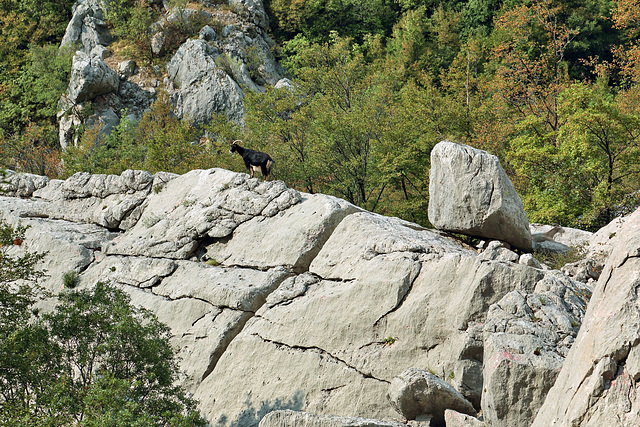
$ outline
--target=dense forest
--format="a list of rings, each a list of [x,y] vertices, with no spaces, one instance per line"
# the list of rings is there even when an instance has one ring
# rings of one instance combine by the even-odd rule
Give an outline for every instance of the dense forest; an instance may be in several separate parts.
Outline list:
[[[57,48],[71,15],[73,0],[0,0],[0,167],[63,178],[83,169],[95,173],[118,173],[129,167],[182,173],[194,168],[222,167],[243,171],[242,164],[227,153],[230,140],[241,139],[249,146],[269,152],[276,162],[273,176],[302,191],[333,194],[372,211],[401,217],[427,226],[429,156],[432,146],[446,138],[497,154],[523,200],[530,221],[564,225],[593,230],[640,204],[640,47],[638,43],[640,2],[631,0],[550,1],[494,0],[268,0],[264,3],[270,18],[272,35],[279,45],[278,55],[296,88],[247,94],[245,123],[241,126],[213,116],[209,125],[198,128],[172,117],[169,97],[160,95],[149,112],[138,123],[125,120],[103,141],[95,129],[86,129],[77,147],[60,152],[56,128],[57,103],[68,81],[72,53]],[[161,12],[161,3],[150,0],[113,0],[107,19],[116,41],[113,48],[141,63],[163,65],[169,58],[151,55],[149,27]],[[203,7],[195,2],[172,1],[174,7]],[[188,31],[177,31],[185,39],[192,36]],[[190,144],[200,138],[204,145]]]

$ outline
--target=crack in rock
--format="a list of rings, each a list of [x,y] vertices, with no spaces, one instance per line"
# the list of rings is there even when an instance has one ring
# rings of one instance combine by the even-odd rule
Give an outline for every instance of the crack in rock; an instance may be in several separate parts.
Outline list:
[[[386,380],[374,377],[372,374],[365,373],[327,351],[321,348],[314,346],[308,346],[292,345],[268,339],[261,336],[257,333],[253,333],[251,334],[264,342],[272,344],[277,347],[284,347],[293,350],[298,350],[304,352],[310,351],[326,356],[354,371],[363,377],[368,379],[372,379],[383,383],[390,384],[390,382]]]
[[[403,293],[401,297],[397,299],[397,302],[394,307],[393,307],[375,321],[373,325],[374,329],[378,327],[379,323],[392,313],[400,309],[406,300],[409,294],[410,294],[422,268],[422,264],[417,262],[417,269],[411,271],[407,277],[408,284],[399,288],[401,289],[406,286],[406,289]]]

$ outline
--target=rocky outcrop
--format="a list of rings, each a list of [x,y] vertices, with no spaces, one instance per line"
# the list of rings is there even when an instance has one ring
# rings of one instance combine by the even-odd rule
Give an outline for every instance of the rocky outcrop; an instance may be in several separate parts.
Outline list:
[[[78,46],[68,92],[60,101],[58,116],[60,132],[59,136],[62,148],[78,144],[78,130],[84,126],[101,126],[99,135],[106,136],[126,114],[130,120],[139,120],[155,98],[157,88],[167,91],[173,104],[176,116],[200,124],[209,122],[214,114],[223,114],[236,123],[242,123],[244,115],[244,90],[263,91],[265,85],[274,85],[283,78],[284,72],[272,53],[276,43],[267,35],[268,19],[261,0],[232,0],[227,7],[203,2],[204,8],[191,9],[187,7],[179,7],[169,11],[149,28],[152,32],[151,49],[154,55],[169,55],[167,43],[175,34],[175,28],[191,29],[200,35],[198,39],[188,39],[176,52],[166,66],[134,67],[131,61],[123,61],[111,68],[103,61],[110,55],[107,45],[111,42],[104,19],[110,3],[99,0],[79,0],[74,9],[74,13],[61,46]]]
[[[586,313],[584,322],[559,375],[536,418],[532,426],[609,425],[631,426],[640,424],[640,394],[636,383],[640,376],[640,309],[638,305],[638,295],[640,263],[640,209],[624,220],[624,225],[608,240],[613,249],[605,265]]]
[[[88,54],[97,46],[107,46],[111,41],[111,37],[109,33],[104,14],[104,2],[101,0],[78,0],[73,7],[73,13],[72,18],[68,25],[64,36],[61,42],[61,47],[78,47]]]
[[[243,103],[244,95],[239,85],[222,68],[218,67],[208,44],[203,40],[190,40],[181,46],[167,66],[168,74],[178,89],[172,96],[178,117],[184,118],[199,123],[205,123],[209,121],[213,114],[224,113],[231,120],[241,122],[244,114]]]
[[[95,97],[117,91],[119,86],[120,80],[117,73],[113,70],[100,58],[96,56],[92,57],[83,52],[78,51],[73,59],[70,83],[67,92],[67,97],[68,101],[75,104],[95,98]]]
[[[473,414],[481,408],[487,425],[525,425],[535,414],[557,375],[554,399],[570,409],[561,414],[545,403],[537,417],[575,416],[579,420],[601,421],[613,405],[635,396],[637,325],[634,287],[638,214],[625,222],[630,229],[618,231],[609,244],[616,248],[594,294],[601,300],[584,314],[590,289],[555,270],[543,269],[530,254],[517,255],[503,242],[492,242],[480,253],[441,231],[367,212],[334,197],[298,193],[278,181],[266,182],[221,169],[195,170],[183,175],[129,171],[117,176],[79,173],[64,181],[30,175],[12,174],[3,188],[11,194],[0,197],[0,213],[13,225],[29,225],[22,249],[48,252],[42,266],[48,273],[41,285],[54,293],[63,289],[63,275],[70,271],[78,272],[80,288],[106,280],[126,291],[134,303],[150,309],[170,327],[181,361],[182,383],[200,401],[201,409],[212,425],[255,426],[262,421],[283,425],[438,425],[447,420],[446,408],[423,410],[409,423],[386,398],[395,379],[409,368],[422,368],[439,378],[438,384],[458,393],[471,403],[462,411]],[[474,425],[483,421],[457,414],[456,420]],[[568,366],[576,366],[581,375],[559,374]],[[587,322],[575,338],[583,316]],[[56,301],[42,302],[44,308]]]
[[[522,202],[496,156],[469,146],[446,141],[442,141],[435,146],[431,153],[431,164],[429,190],[430,197],[428,210],[429,220],[436,228],[485,238],[502,240],[521,250],[529,251],[533,249],[529,225]]]
[[[155,96],[155,90],[144,90],[137,85],[127,80],[128,74],[126,66],[120,74],[108,66],[102,57],[100,50],[94,49],[89,55],[82,51],[77,51],[73,59],[70,81],[66,92],[58,103],[59,139],[63,148],[72,145],[77,145],[79,136],[78,129],[84,125],[89,126],[99,126],[101,135],[107,135],[120,121],[120,115],[125,111],[134,118],[140,118],[144,110],[148,108]]]

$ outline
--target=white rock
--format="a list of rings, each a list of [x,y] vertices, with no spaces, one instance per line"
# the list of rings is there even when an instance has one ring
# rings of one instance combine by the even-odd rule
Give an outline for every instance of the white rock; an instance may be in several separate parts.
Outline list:
[[[431,153],[431,164],[429,189],[430,195],[428,212],[430,221],[436,228],[481,237],[503,240],[522,250],[532,251],[532,243],[528,222],[521,199],[501,166],[497,157],[469,146],[446,141],[442,141],[435,146]]]

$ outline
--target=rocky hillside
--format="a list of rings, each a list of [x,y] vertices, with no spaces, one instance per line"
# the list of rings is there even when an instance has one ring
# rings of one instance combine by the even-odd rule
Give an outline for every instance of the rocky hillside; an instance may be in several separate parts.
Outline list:
[[[182,7],[170,7],[168,2],[154,2],[164,5],[164,14],[152,26],[151,51],[155,57],[172,55],[167,63],[139,66],[135,61],[114,54],[111,44],[113,39],[104,20],[111,3],[103,0],[79,0],[60,46],[78,47],[74,56],[68,89],[60,101],[58,114],[60,143],[63,148],[77,143],[80,128],[100,124],[104,133],[108,133],[126,116],[133,120],[139,119],[156,97],[158,90],[169,93],[176,116],[200,124],[208,122],[214,114],[224,114],[232,121],[242,123],[244,115],[244,91],[264,91],[265,85],[286,85],[289,80],[283,79],[284,71],[274,58],[275,43],[268,35],[268,19],[261,0],[232,0],[227,4],[217,4],[207,1],[194,2]],[[175,28],[188,28],[197,34],[197,38],[190,38],[178,47],[176,53],[166,52]]]
[[[587,258],[560,271],[550,269],[526,251],[512,250],[506,242],[484,236],[479,249],[467,245],[453,235],[362,210],[342,200],[319,194],[306,194],[287,188],[282,181],[266,182],[222,169],[209,169],[179,175],[128,170],[118,177],[79,173],[64,181],[32,175],[13,174],[0,201],[0,213],[12,224],[30,225],[23,248],[49,252],[42,266],[48,272],[44,285],[54,292],[62,291],[64,272],[78,271],[82,288],[107,280],[131,294],[132,301],[149,309],[170,326],[181,360],[182,384],[195,395],[211,425],[244,426],[342,426],[457,425],[518,426],[539,425],[603,425],[602,420],[618,420],[618,425],[638,424],[636,389],[638,332],[637,269],[639,211],[593,235],[563,228],[550,235],[544,227],[533,227],[528,242],[590,243]],[[458,176],[432,174],[432,193],[447,179],[459,179],[474,168],[472,188],[455,218],[489,208],[490,218],[518,211],[518,200],[503,203],[510,188],[485,152],[443,142],[431,159],[443,169],[454,160],[469,156]],[[442,219],[442,229],[449,228],[450,220]]]

